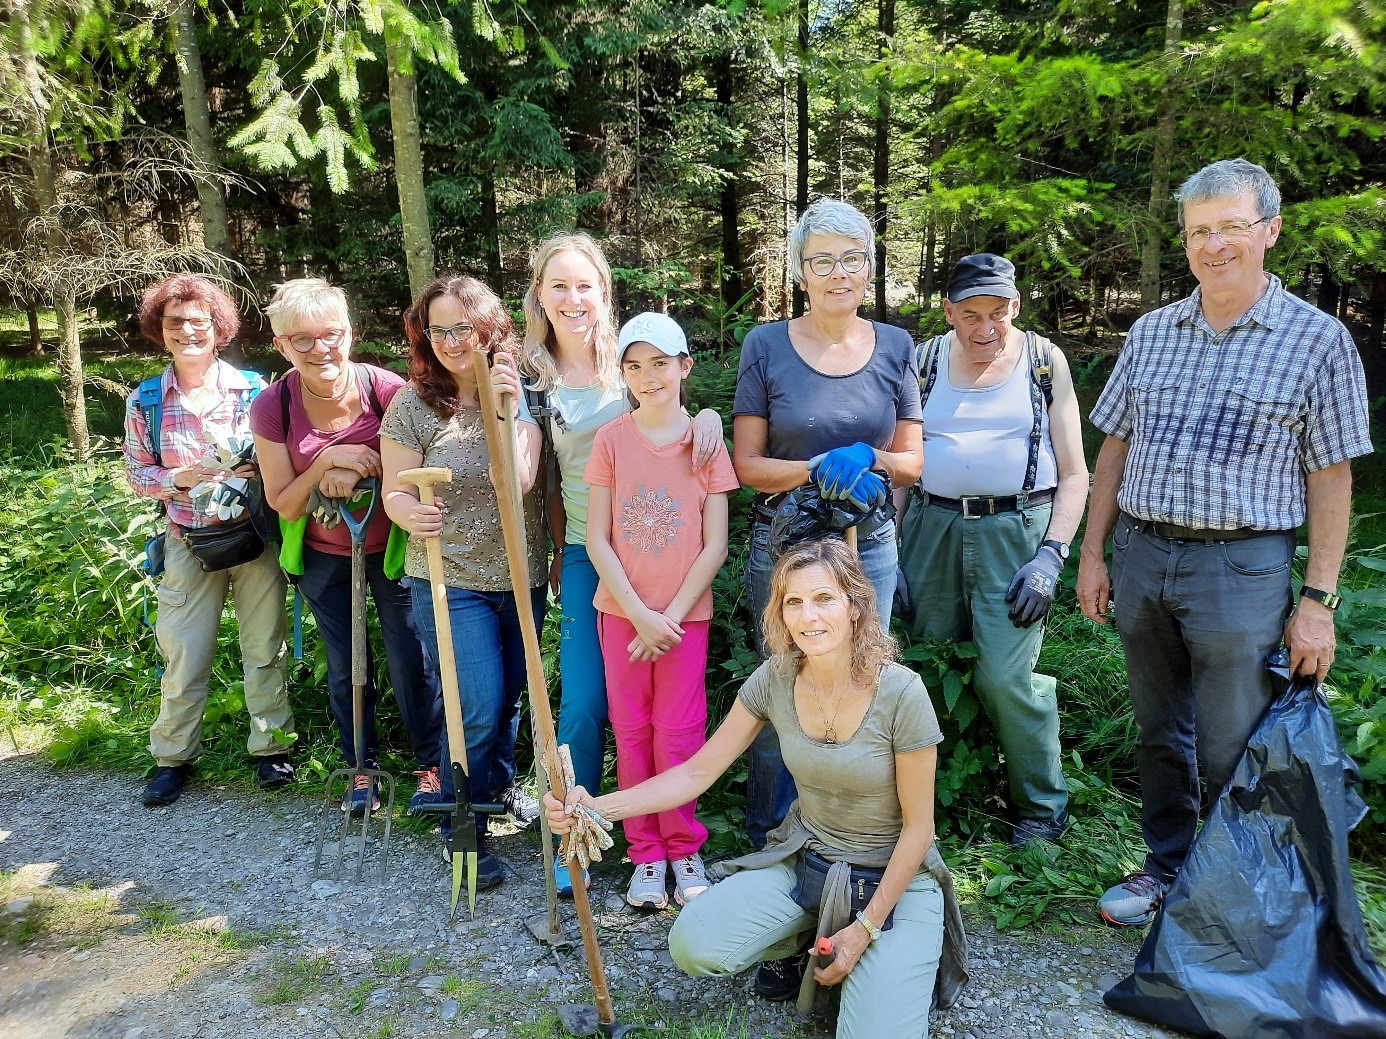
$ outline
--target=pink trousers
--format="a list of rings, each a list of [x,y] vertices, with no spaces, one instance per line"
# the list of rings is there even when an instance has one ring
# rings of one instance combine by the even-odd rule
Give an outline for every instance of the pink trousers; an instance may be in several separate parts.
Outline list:
[[[598,613],[598,622],[607,686],[609,715],[616,742],[618,784],[624,790],[689,759],[706,741],[707,704],[705,679],[710,621],[683,622],[683,641],[656,661],[630,662],[627,646],[637,636],[633,624],[616,614]],[[701,850],[708,832],[695,816],[696,801],[658,814],[627,818],[624,823],[632,864],[678,859]]]

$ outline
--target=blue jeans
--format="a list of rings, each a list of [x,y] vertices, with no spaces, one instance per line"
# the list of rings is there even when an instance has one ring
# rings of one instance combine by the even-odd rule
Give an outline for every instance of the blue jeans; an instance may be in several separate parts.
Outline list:
[[[472,802],[494,802],[514,780],[516,770],[514,752],[518,729],[522,693],[526,686],[523,634],[512,592],[476,591],[448,586],[447,595],[466,743],[467,766]],[[410,581],[416,617],[425,649],[436,668],[438,661],[437,637],[429,582],[415,579]],[[445,730],[440,765],[443,802],[452,802],[456,797]],[[531,604],[536,618],[543,617],[545,586],[531,589]],[[475,822],[479,837],[487,833],[487,816],[477,812]],[[451,817],[444,814],[441,825],[445,836],[451,832]]]
[[[597,612],[592,602],[599,582],[584,545],[568,544],[564,549],[561,573],[561,623],[560,656],[561,694],[557,733],[557,743],[569,745],[577,783],[596,795],[601,790],[608,710],[604,667],[597,627]]]
[[[407,587],[383,574],[383,551],[365,557],[367,586],[376,604],[392,687],[418,767],[427,770],[438,760],[442,745],[443,713],[437,669],[424,655]],[[342,752],[348,764],[356,766],[353,732],[351,666],[351,557],[325,553],[307,546],[303,548],[304,572],[298,586],[313,613],[326,650],[330,707],[339,730]],[[373,767],[377,762],[378,745],[375,724],[377,697],[374,663],[368,640],[364,705],[365,763]]]
[[[797,793],[794,782],[783,762],[778,737],[772,725],[764,725],[748,751],[746,829],[756,847],[764,847],[767,834],[782,822]],[[894,522],[887,522],[870,536],[859,540],[858,552],[865,574],[875,590],[878,612],[888,630],[896,585],[897,547]],[[769,598],[774,565],[769,550],[769,524],[757,521],[751,527],[751,546],[744,577],[747,598],[753,614],[757,648],[763,660],[766,656],[761,629],[762,615]]]
[[[1113,532],[1112,578],[1115,620],[1123,644],[1134,716],[1141,734],[1136,756],[1141,787],[1143,832],[1149,851],[1145,869],[1170,880],[1180,869],[1194,840],[1201,805],[1200,772],[1211,800],[1217,798],[1237,767],[1249,737],[1274,695],[1264,660],[1280,643],[1292,603],[1291,568],[1296,539],[1292,531],[1231,542],[1176,541],[1141,531],[1127,515],[1121,515]]]

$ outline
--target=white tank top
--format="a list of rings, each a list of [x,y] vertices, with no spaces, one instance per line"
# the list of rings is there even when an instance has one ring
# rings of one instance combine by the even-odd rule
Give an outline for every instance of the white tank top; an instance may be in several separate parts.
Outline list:
[[[956,499],[966,496],[1008,496],[1018,494],[1024,486],[1034,414],[1031,398],[1031,360],[1024,346],[1011,374],[1002,384],[984,388],[955,387],[949,377],[949,356],[955,338],[950,334],[938,350],[938,373],[928,400],[923,402],[924,465],[921,484],[929,494]],[[1057,487],[1057,467],[1050,435],[1048,408],[1043,408],[1039,456],[1034,491]]]

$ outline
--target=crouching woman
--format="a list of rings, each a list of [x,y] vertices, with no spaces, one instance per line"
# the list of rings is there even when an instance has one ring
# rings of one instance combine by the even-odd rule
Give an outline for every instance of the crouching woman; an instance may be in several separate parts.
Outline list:
[[[576,786],[563,806],[547,795],[546,812],[554,832],[566,832],[577,804],[588,805],[611,821],[668,810],[700,796],[744,752],[767,721],[779,732],[786,762],[800,795],[763,850],[722,865],[729,876],[683,909],[669,937],[672,958],[690,975],[733,975],[758,961],[790,958],[816,936],[831,936],[835,957],[814,969],[813,980],[823,986],[843,985],[836,1037],[925,1036],[943,942],[945,896],[932,874],[922,868],[934,841],[933,805],[936,747],[942,737],[927,693],[918,675],[894,662],[895,646],[880,624],[872,588],[851,549],[840,540],[828,539],[791,548],[777,561],[764,618],[765,638],[773,656],[746,681],[726,718],[705,746],[687,761],[632,788],[597,797]],[[783,999],[799,991],[799,978],[787,976]]]

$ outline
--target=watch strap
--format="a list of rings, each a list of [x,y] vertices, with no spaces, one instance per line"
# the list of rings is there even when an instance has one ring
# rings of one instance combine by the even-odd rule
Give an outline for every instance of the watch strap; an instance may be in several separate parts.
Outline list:
[[[882,930],[877,926],[865,915],[864,911],[859,911],[856,915],[857,922],[861,923],[864,928],[867,932],[871,942],[878,941],[882,934]]]
[[[1336,611],[1342,603],[1341,596],[1335,593],[1303,584],[1300,590],[1300,597],[1311,599],[1320,603],[1329,609]]]
[[[1047,547],[1053,550],[1059,557],[1062,561],[1066,563],[1070,554],[1070,546],[1056,539],[1047,539],[1041,542],[1041,547]]]

